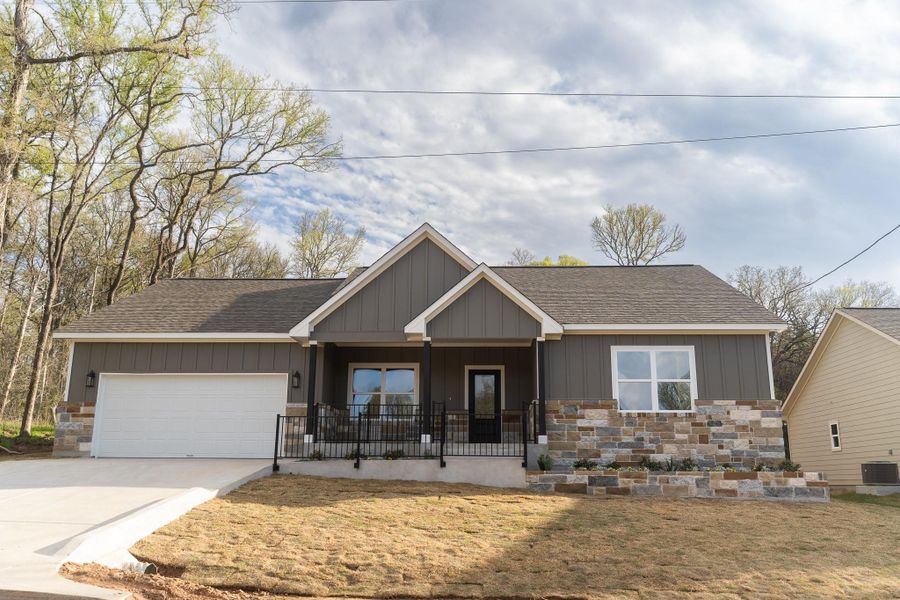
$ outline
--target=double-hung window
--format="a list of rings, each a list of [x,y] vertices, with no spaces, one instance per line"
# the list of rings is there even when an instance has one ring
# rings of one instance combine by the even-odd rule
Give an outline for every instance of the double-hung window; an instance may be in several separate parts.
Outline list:
[[[618,401],[620,411],[665,412],[684,412],[694,410],[694,401],[697,397],[696,370],[693,346],[654,346],[650,347],[628,346],[615,346],[611,348],[612,362],[613,395]]]
[[[832,451],[841,451],[841,444],[839,426],[838,422],[831,422],[829,426],[830,430],[830,434],[831,446]]]
[[[408,414],[415,409],[403,407],[414,407],[418,406],[417,391],[417,365],[354,365],[350,364],[350,401],[353,416],[361,414]]]

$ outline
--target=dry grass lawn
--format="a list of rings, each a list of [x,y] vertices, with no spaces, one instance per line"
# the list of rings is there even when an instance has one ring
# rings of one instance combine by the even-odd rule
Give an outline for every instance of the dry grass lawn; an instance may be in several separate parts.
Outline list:
[[[133,554],[189,581],[210,586],[313,596],[553,598],[703,597],[792,598],[854,596],[863,598],[900,596],[900,509],[844,503],[812,504],[621,498],[604,500],[562,495],[540,495],[474,486],[273,476],[250,483],[225,497],[208,502],[135,545]]]

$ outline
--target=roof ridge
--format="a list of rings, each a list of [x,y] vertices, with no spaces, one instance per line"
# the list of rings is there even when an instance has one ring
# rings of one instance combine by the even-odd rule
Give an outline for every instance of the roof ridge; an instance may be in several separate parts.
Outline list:
[[[699,267],[703,268],[702,265],[686,263],[681,263],[677,264],[653,265],[492,265],[488,265],[491,269],[502,268],[544,269],[551,268],[573,269],[594,268],[649,268],[672,267]]]
[[[204,281],[342,281],[347,277],[323,278],[272,278],[256,277],[238,278],[216,277],[191,277],[189,278],[169,278],[161,280],[156,283],[171,282]]]

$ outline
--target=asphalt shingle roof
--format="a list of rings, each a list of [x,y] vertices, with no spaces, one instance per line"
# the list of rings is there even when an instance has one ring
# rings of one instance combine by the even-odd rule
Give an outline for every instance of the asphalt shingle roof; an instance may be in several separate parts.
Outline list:
[[[58,330],[59,333],[262,333],[286,333],[328,298],[342,280],[338,279],[319,280],[205,279],[174,279],[161,281],[136,294],[122,299]]]
[[[861,321],[900,341],[900,308],[842,308],[840,310]]]
[[[493,267],[494,271],[562,324],[777,324],[778,318],[702,267],[685,265],[679,266],[619,267],[615,266],[576,267]],[[286,333],[347,283],[341,279],[313,280],[175,279],[163,281],[59,329],[59,333]],[[900,320],[898,316],[893,335],[900,335]],[[364,271],[359,268],[351,274],[351,279]]]
[[[690,265],[628,267],[612,266],[565,267],[495,267],[492,269],[561,324],[779,324],[780,319],[701,266]]]

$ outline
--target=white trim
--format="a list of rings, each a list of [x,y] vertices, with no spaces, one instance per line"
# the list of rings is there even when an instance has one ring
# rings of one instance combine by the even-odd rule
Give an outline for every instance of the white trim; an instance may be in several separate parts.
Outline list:
[[[420,396],[419,363],[366,362],[359,363],[348,363],[347,368],[347,406],[353,405],[353,375],[354,369],[380,369],[382,373],[381,382],[382,391],[375,395],[385,395],[384,387],[386,374],[386,370],[391,369],[412,369],[414,372],[414,392],[413,394],[417,407],[420,403]]]
[[[695,402],[698,398],[697,377],[695,354],[695,347],[691,345],[676,346],[672,345],[655,345],[649,346],[618,345],[610,347],[612,396],[618,403],[618,386],[619,382],[617,360],[617,353],[621,351],[649,352],[651,364],[650,378],[638,380],[624,380],[639,382],[651,382],[651,403],[657,407],[646,410],[624,410],[617,406],[618,413],[645,413],[684,414],[693,413],[696,409]],[[685,380],[679,380],[661,379],[656,377],[656,353],[662,351],[685,351],[689,353],[689,360],[691,372],[690,386],[691,394],[691,410],[658,410],[657,387],[653,384],[660,382],[685,382]]]
[[[469,270],[475,269],[476,263],[429,224],[425,223],[392,248],[371,265],[360,275],[355,278],[342,288],[290,330],[290,336],[297,338],[308,338],[313,330],[315,324],[329,315],[358,290],[382,273],[423,239],[429,239],[463,266]]]
[[[73,360],[74,354],[75,343],[74,342],[70,344],[68,357],[67,376],[63,398],[63,402],[68,403],[69,399],[69,394],[72,375]]]
[[[766,332],[765,341],[766,349],[767,365],[770,393],[770,399],[775,400],[775,392],[773,368],[773,362],[771,350],[771,336],[770,332]]]
[[[840,426],[838,421],[831,421],[829,424],[829,446],[832,452],[839,452],[842,450],[842,446]],[[832,426],[836,428],[837,432],[836,434],[832,432]],[[834,445],[834,439],[837,438],[837,446]]]
[[[249,333],[217,332],[149,333],[145,332],[131,333],[70,333],[62,332],[53,334],[53,339],[67,339],[75,342],[82,341],[99,342],[106,341],[163,342],[192,341],[203,340],[211,342],[233,342],[237,341],[246,342],[262,341],[269,342],[277,341],[288,342],[296,341],[287,333]]]
[[[432,347],[492,347],[514,347],[527,348],[532,346],[532,340],[528,340],[526,341],[519,341],[511,342],[507,341],[497,342],[484,342],[480,341],[464,342],[432,342]]]
[[[541,337],[560,337],[563,331],[563,327],[533,302],[512,286],[486,265],[482,263],[457,284],[449,290],[406,325],[403,332],[409,337],[418,339],[427,335],[427,324],[435,317],[459,298],[467,291],[483,279],[490,281],[496,288],[541,324]]]
[[[787,324],[744,324],[712,323],[694,324],[660,323],[658,324],[566,324],[562,326],[565,333],[570,334],[595,334],[607,332],[615,332],[632,331],[644,333],[681,331],[698,333],[702,332],[709,333],[719,333],[724,331],[733,332],[742,332],[750,334],[761,334],[773,331],[782,331],[787,328]]]
[[[464,366],[464,380],[463,384],[464,394],[464,402],[463,409],[468,411],[469,405],[469,400],[468,393],[469,387],[469,374],[470,370],[500,370],[500,391],[501,411],[506,408],[505,396],[506,392],[505,365],[490,365],[468,364]]]
[[[149,376],[158,377],[201,376],[207,377],[236,376],[283,376],[285,385],[284,400],[287,407],[287,400],[290,396],[290,373],[270,372],[252,372],[240,373],[234,372],[216,373],[202,372],[192,373],[170,372],[156,372],[152,373],[142,372],[132,372],[128,373],[116,372],[102,372],[97,374],[97,397],[95,403],[95,407],[90,456],[97,457],[100,446],[99,442],[102,429],[103,417],[102,393],[104,389],[102,385],[104,376],[127,377],[145,377]]]

